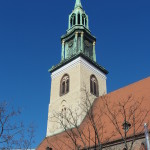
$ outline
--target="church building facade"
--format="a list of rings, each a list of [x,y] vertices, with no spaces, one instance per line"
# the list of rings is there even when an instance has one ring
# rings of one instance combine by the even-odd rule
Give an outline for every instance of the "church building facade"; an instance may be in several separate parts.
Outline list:
[[[95,98],[103,95],[107,93],[106,84],[106,76],[108,71],[101,66],[96,63],[96,53],[95,49],[96,39],[91,33],[89,29],[89,22],[88,17],[82,7],[80,0],[76,0],[75,6],[73,12],[69,15],[68,28],[67,33],[61,37],[62,46],[61,61],[59,64],[51,68],[49,71],[51,74],[51,92],[49,109],[47,129],[47,137],[63,131],[63,129],[60,125],[60,123],[57,123],[56,117],[52,117],[56,112],[57,114],[56,110],[65,114],[68,107],[74,112],[78,112],[77,116],[80,116],[77,123],[79,126],[86,115],[80,106],[85,98],[84,89],[90,93],[91,104]]]
[[[61,42],[62,46],[61,51],[61,61],[57,65],[48,70],[51,74],[51,85],[50,102],[48,110],[47,130],[45,139],[41,142],[36,150],[110,150],[146,150],[146,144],[144,132],[143,123],[150,121],[150,77],[115,91],[107,94],[107,89],[106,82],[108,71],[96,62],[96,38],[91,33],[89,26],[89,20],[88,16],[83,9],[81,2],[81,0],[76,0],[74,9],[69,16],[67,33],[61,37]]]

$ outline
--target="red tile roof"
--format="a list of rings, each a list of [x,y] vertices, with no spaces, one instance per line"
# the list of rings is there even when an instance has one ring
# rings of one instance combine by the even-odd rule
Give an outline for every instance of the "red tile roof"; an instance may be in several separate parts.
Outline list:
[[[133,118],[129,118],[131,111],[129,111],[130,108],[130,110],[134,107],[138,106],[137,112],[136,110],[135,113],[135,117],[136,121],[138,121],[135,128],[137,130],[135,134],[141,134],[139,133],[144,132],[144,127],[143,122],[147,122],[147,124],[150,120],[150,116],[148,111],[148,116],[144,118],[144,116],[146,112],[146,110],[150,110],[150,77],[147,78],[117,90],[106,95],[98,98],[94,101],[93,106],[93,111],[94,121],[96,124],[97,129],[100,139],[101,143],[105,143],[121,139],[121,134],[124,136],[124,130],[122,129],[122,125],[124,121],[124,117],[122,117],[122,111],[120,106],[117,106],[123,104],[128,100],[126,107],[127,120],[133,125]],[[63,132],[56,135],[45,138],[38,147],[37,149],[40,150],[45,150],[46,148],[47,147],[51,147],[55,150],[60,150],[75,149],[75,148],[74,144],[69,136],[68,136],[66,132]],[[95,138],[95,131],[92,126],[90,122],[89,116],[87,115],[79,127],[80,131],[83,133],[82,137],[87,146],[94,146]],[[108,113],[108,109],[106,109],[106,100],[107,102],[109,107],[113,113],[116,113],[117,122],[120,129],[120,134],[117,132],[115,127],[112,123],[108,117],[112,116]],[[76,143],[82,147],[84,147],[84,145],[76,129],[73,129],[73,131],[76,135],[75,140],[76,138]],[[131,125],[131,127],[127,133],[127,136],[132,136],[133,134],[133,128]],[[141,102],[141,105],[139,105],[139,102]],[[139,124],[141,120],[142,124]],[[89,138],[91,139],[89,143]],[[85,141],[85,137],[87,138]],[[110,115],[105,115],[108,114]]]

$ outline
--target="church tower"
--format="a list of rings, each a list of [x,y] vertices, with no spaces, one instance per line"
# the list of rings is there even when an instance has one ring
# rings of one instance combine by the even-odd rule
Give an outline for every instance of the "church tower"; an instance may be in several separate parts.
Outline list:
[[[95,98],[107,93],[106,84],[106,76],[109,72],[101,66],[97,64],[96,59],[96,54],[95,49],[96,39],[91,33],[89,29],[89,20],[87,15],[83,9],[82,5],[80,0],[76,0],[74,9],[69,16],[68,27],[66,34],[61,37],[62,48],[61,53],[61,59],[60,63],[52,67],[49,71],[51,74],[51,91],[49,108],[48,115],[47,132],[47,136],[49,136],[62,132],[63,128],[58,124],[57,120],[52,117],[55,112],[60,112],[64,113],[69,107],[74,113],[75,109],[79,117],[78,121],[78,125],[80,125],[86,114],[82,113],[83,110],[80,106],[84,98],[83,88],[86,88],[86,90],[90,95],[91,102],[93,102]]]

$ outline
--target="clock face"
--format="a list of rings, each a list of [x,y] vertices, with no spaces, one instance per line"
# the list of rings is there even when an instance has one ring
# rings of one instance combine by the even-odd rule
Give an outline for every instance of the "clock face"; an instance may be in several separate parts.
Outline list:
[[[85,40],[84,43],[85,47],[84,45],[84,51],[85,55],[91,58],[92,56],[92,44],[87,40]]]
[[[68,45],[70,49],[73,45],[73,40],[71,40],[68,44]]]
[[[67,52],[69,57],[73,55],[73,49],[74,41],[72,40],[68,42],[68,52]]]
[[[90,47],[90,45],[89,41],[85,40],[84,42],[86,47]]]

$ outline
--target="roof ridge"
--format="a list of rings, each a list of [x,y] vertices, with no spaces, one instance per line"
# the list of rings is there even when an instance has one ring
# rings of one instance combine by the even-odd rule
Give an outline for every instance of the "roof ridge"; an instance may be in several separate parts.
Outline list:
[[[150,76],[149,76],[145,78],[134,82],[124,86],[120,88],[110,92],[105,95],[108,95],[112,93],[115,93],[116,92],[124,89],[135,85],[137,84],[141,84],[140,83],[145,81],[146,80],[150,80]]]

